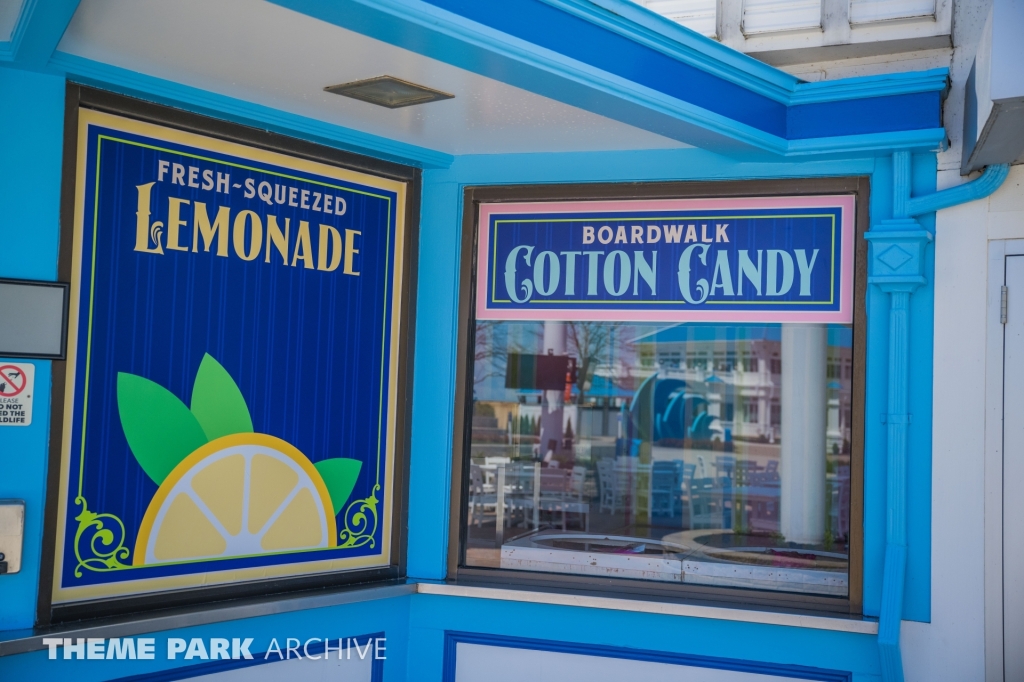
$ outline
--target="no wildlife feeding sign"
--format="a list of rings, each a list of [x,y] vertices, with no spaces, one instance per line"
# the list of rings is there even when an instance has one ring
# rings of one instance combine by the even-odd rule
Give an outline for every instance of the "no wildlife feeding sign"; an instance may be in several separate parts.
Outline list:
[[[0,365],[0,426],[27,426],[31,424],[34,387],[34,365],[27,363],[6,363]]]

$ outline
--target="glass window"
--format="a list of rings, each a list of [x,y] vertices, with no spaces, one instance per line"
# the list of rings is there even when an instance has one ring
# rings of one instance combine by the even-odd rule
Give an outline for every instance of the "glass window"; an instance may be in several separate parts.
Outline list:
[[[649,324],[598,322],[481,322],[476,323],[476,347],[472,373],[472,423],[466,468],[464,566],[758,589],[844,597],[849,595],[852,370],[853,327],[840,325],[718,324]]]

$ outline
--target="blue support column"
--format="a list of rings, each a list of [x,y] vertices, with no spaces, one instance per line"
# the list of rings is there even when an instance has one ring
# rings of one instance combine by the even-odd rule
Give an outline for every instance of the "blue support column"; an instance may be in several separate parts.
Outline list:
[[[890,298],[889,324],[887,408],[887,483],[886,544],[879,638],[879,646],[884,679],[888,682],[902,681],[903,677],[899,643],[907,553],[906,518],[906,487],[907,429],[910,419],[907,408],[909,347],[909,331],[908,316],[910,297],[914,290],[924,283],[924,248],[931,239],[930,233],[920,228],[916,221],[904,218],[883,221],[865,236],[870,240],[869,283],[879,286]],[[902,175],[898,172],[894,175],[898,180]]]
[[[917,288],[925,283],[925,249],[933,235],[919,225],[915,216],[988,196],[1000,186],[1008,174],[1008,166],[991,166],[980,178],[961,186],[922,197],[911,197],[911,157],[908,151],[893,153],[893,218],[878,222],[865,236],[870,244],[868,281],[889,295],[889,316],[887,408],[884,416],[887,426],[886,544],[878,644],[884,682],[900,682],[904,679],[900,646],[900,639],[907,557],[907,448],[909,423],[908,398],[910,337],[909,316],[910,297]]]

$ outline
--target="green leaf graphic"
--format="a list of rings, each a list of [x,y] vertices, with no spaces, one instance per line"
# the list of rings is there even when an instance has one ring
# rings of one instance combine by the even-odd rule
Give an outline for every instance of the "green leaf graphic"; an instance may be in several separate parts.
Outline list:
[[[363,464],[360,460],[345,458],[332,458],[315,463],[315,467],[321,475],[325,483],[331,498],[335,515],[339,514],[351,494]]]
[[[191,400],[191,411],[202,428],[208,440],[213,440],[222,436],[239,433],[253,433],[252,420],[243,396],[229,373],[210,354],[205,354],[196,375]]]
[[[128,443],[137,461],[149,477],[159,485],[179,462],[208,440],[199,423],[185,405],[169,391],[148,379],[127,373],[118,373],[117,384],[117,396],[120,419]]]

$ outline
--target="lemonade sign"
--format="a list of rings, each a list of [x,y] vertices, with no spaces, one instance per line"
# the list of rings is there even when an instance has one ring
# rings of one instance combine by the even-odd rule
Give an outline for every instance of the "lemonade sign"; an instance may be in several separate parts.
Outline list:
[[[391,566],[393,483],[396,438],[406,183],[82,108],[79,123],[71,308],[52,603],[57,604],[194,587]]]

